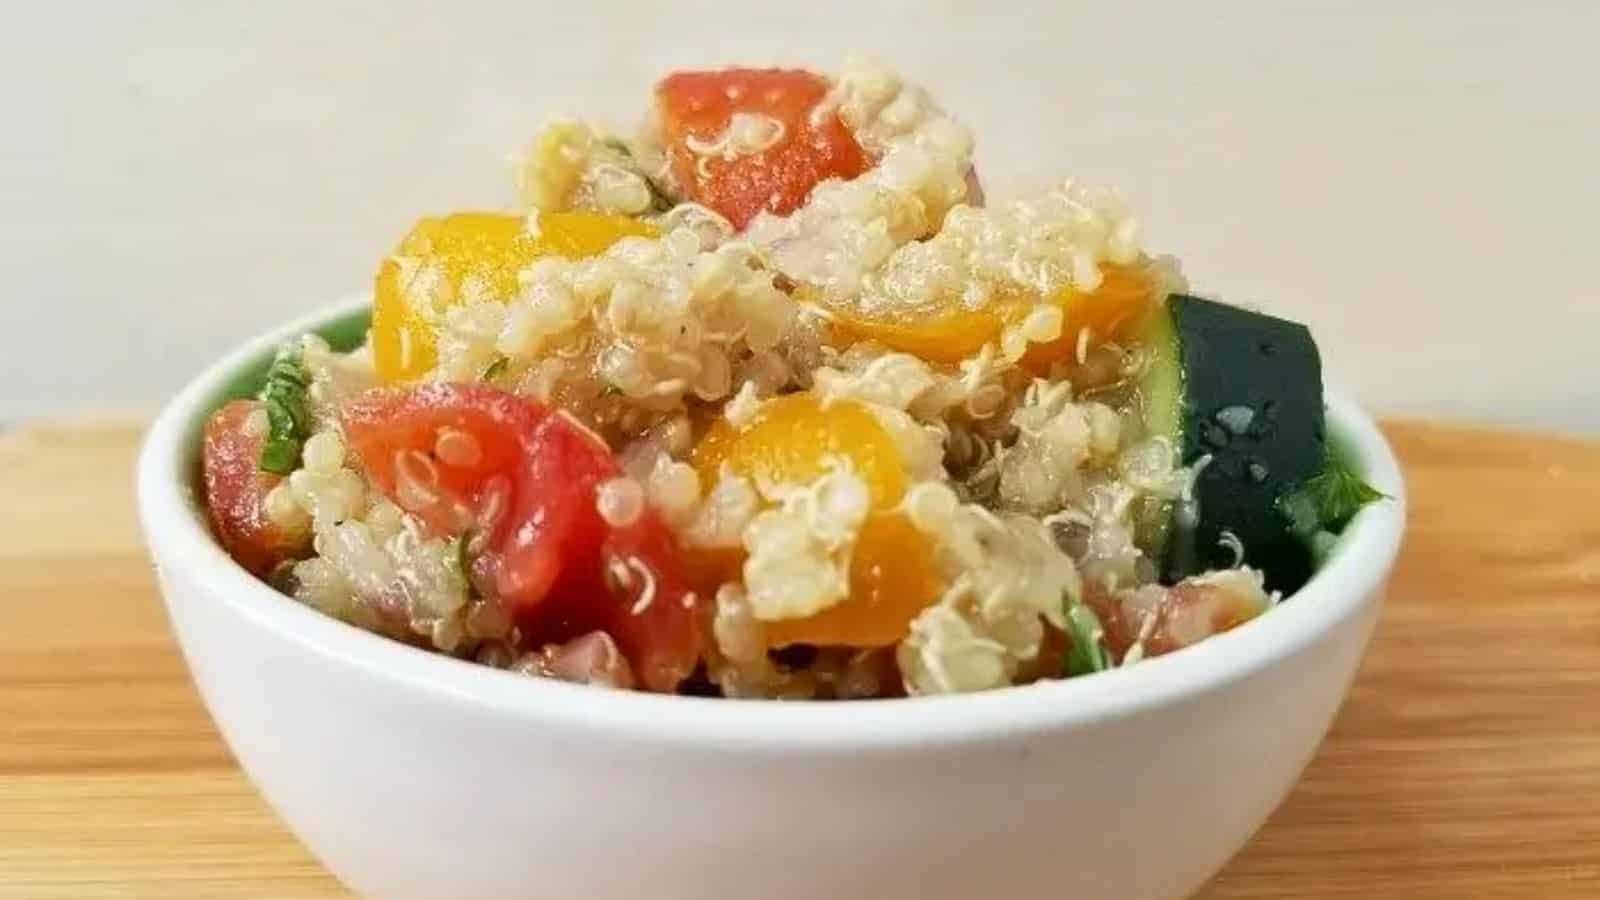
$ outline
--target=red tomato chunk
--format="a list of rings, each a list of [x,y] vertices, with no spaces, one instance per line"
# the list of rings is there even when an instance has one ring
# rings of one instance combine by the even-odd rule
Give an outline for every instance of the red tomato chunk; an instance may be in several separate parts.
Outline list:
[[[773,69],[728,69],[676,73],[661,81],[656,92],[674,173],[688,198],[716,210],[741,231],[761,210],[784,215],[803,205],[817,183],[829,178],[852,179],[868,169],[872,162],[834,111],[813,115],[830,88],[825,78],[806,71]],[[772,140],[761,149],[746,153],[728,143],[736,114]]]
[[[260,452],[267,433],[253,433],[250,424],[251,415],[262,407],[256,400],[235,400],[215,412],[205,425],[202,452],[202,477],[211,524],[223,546],[238,563],[257,576],[266,576],[280,563],[304,554],[308,541],[307,535],[288,535],[265,518],[265,497],[281,480],[280,476],[259,470]]]
[[[361,396],[343,411],[347,439],[379,489],[442,536],[474,531],[487,534],[484,551],[475,568],[479,580],[491,588],[522,630],[524,643],[535,649],[601,629],[615,640],[642,686],[668,692],[692,672],[700,657],[699,599],[685,587],[675,544],[659,519],[648,508],[632,523],[608,524],[596,509],[596,490],[603,481],[622,475],[619,464],[604,443],[569,416],[485,385],[432,383],[410,390],[380,390]]]

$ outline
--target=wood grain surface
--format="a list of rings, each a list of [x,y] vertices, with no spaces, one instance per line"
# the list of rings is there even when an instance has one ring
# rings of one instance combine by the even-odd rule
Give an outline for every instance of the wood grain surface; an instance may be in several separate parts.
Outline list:
[[[1327,742],[1292,795],[1242,853],[1199,895],[1204,898],[1600,898],[1600,444],[1414,423],[1387,426],[1402,458],[1413,496],[1406,548],[1369,656]],[[134,520],[131,477],[137,433],[132,426],[32,426],[0,440],[0,898],[338,897],[346,894],[288,834],[238,771],[200,705],[164,618]]]

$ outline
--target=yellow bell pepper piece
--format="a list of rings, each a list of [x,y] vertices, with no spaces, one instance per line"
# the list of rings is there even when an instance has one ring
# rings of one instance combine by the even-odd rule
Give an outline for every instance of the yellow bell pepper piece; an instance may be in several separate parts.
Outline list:
[[[806,618],[769,623],[766,634],[770,647],[798,643],[863,647],[886,646],[905,638],[911,620],[938,596],[943,587],[934,573],[934,553],[929,539],[895,508],[907,489],[903,460],[893,439],[866,407],[849,400],[837,400],[825,408],[810,394],[792,394],[767,401],[752,421],[737,429],[719,417],[694,450],[691,460],[705,486],[715,483],[725,462],[734,473],[753,479],[804,484],[824,475],[827,457],[844,457],[867,486],[872,506],[857,538],[849,571],[850,595],[842,603]],[[721,552],[702,560],[707,575],[715,582],[738,579],[743,550]]]
[[[376,277],[372,326],[374,362],[381,381],[392,382],[417,378],[434,367],[436,332],[447,308],[482,301],[507,302],[519,292],[518,274],[537,258],[554,255],[575,259],[598,255],[625,236],[658,237],[654,227],[630,218],[582,212],[540,214],[536,234],[529,231],[526,218],[515,214],[467,212],[420,220],[404,238],[394,254],[383,262]]]
[[[869,318],[854,310],[825,304],[838,343],[873,340],[893,350],[909,353],[931,362],[952,364],[976,355],[986,343],[998,344],[1004,327],[1020,322],[1033,307],[1033,299],[1006,295],[977,310],[954,308],[940,313],[899,318]],[[1095,291],[1087,293],[1064,287],[1048,299],[1063,312],[1063,328],[1058,339],[1030,346],[1020,363],[1031,372],[1044,373],[1057,361],[1070,361],[1076,356],[1080,332],[1087,332],[1084,342],[1091,348],[1112,340],[1123,342],[1134,336],[1157,301],[1153,277],[1145,267],[1101,264],[1102,282]]]

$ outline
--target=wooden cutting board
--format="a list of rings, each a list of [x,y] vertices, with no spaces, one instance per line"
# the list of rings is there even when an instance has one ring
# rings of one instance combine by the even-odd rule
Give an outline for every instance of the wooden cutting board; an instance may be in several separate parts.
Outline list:
[[[1600,898],[1600,443],[1395,422],[1387,428],[1402,458],[1412,493],[1410,532],[1387,607],[1358,680],[1325,745],[1290,798],[1241,854],[1199,895],[1204,898]],[[347,895],[288,834],[240,774],[201,707],[167,627],[135,524],[131,484],[136,428],[103,426],[34,426],[0,437],[0,898],[337,897]],[[1205,828],[1204,811],[1174,810]]]

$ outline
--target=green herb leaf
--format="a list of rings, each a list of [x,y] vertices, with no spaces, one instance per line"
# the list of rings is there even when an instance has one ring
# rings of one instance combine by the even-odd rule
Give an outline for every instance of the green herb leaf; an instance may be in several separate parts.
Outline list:
[[[269,422],[268,434],[263,443],[258,467],[263,471],[286,476],[298,467],[303,443],[310,433],[311,423],[307,397],[309,378],[302,365],[297,344],[291,342],[280,347],[269,368],[264,385],[258,396],[264,406]]]
[[[466,532],[452,539],[448,545],[448,552],[444,563],[465,579],[470,569],[471,560],[468,548],[471,540],[471,532]]]
[[[1367,483],[1330,441],[1322,471],[1306,481],[1304,485],[1280,499],[1278,508],[1289,520],[1291,532],[1309,540],[1320,531],[1339,533],[1364,506],[1388,497]]]
[[[474,533],[469,530],[451,540],[447,546],[447,554],[444,564],[459,577],[465,585],[467,596],[472,599],[477,596],[473,587],[471,573],[473,557],[470,549],[473,542]]]
[[[651,198],[650,212],[658,214],[668,212],[677,206],[677,201],[670,195],[652,178],[641,175],[647,185]]]
[[[510,362],[508,357],[501,355],[496,358],[482,373],[480,380],[484,382],[489,382],[493,381],[505,373],[508,368]]]
[[[1287,521],[1287,529],[1293,535],[1303,540],[1308,540],[1321,530],[1320,514],[1315,501],[1309,492],[1302,488],[1287,493],[1278,498],[1276,505],[1279,512]]]
[[[677,201],[653,179],[641,172],[635,172],[645,181],[651,197],[651,202],[648,212],[657,214],[669,211],[677,205]],[[633,154],[626,144],[619,138],[613,136],[602,139],[602,144],[622,156],[630,160],[634,159]]]
[[[1068,653],[1065,674],[1070,677],[1106,670],[1112,667],[1110,655],[1105,646],[1103,627],[1094,611],[1069,594],[1065,601],[1065,614],[1068,634],[1072,641],[1072,647]]]

